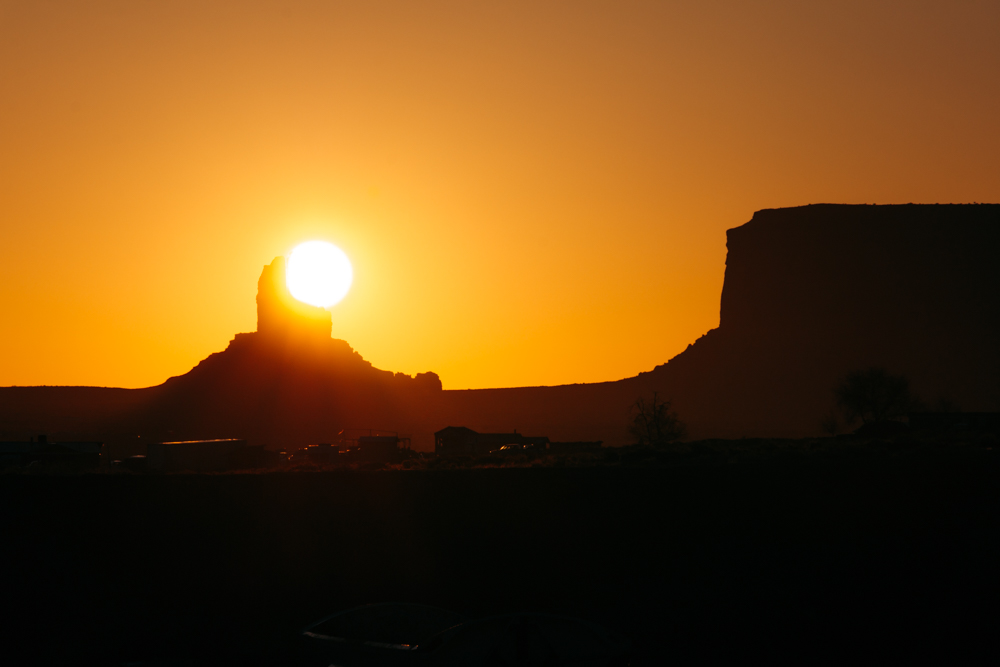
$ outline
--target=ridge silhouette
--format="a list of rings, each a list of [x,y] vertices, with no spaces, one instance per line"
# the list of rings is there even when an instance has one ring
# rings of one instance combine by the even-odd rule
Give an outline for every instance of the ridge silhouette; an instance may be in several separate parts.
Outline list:
[[[1000,278],[993,267],[1000,240],[1000,205],[901,205],[881,206],[823,204],[756,212],[750,222],[727,232],[727,258],[719,324],[667,363],[634,377],[614,382],[543,387],[443,391],[435,373],[408,376],[376,369],[345,342],[331,337],[330,312],[295,302],[284,287],[282,257],[264,267],[258,285],[258,331],[236,335],[226,350],[211,355],[187,373],[156,387],[136,390],[59,387],[0,388],[0,438],[47,432],[61,438],[98,439],[127,448],[144,441],[237,437],[274,447],[326,442],[342,428],[378,428],[412,435],[415,449],[433,450],[433,433],[447,425],[460,425],[484,432],[519,431],[566,441],[601,440],[610,445],[627,444],[630,409],[638,397],[657,391],[670,401],[692,438],[820,435],[822,419],[833,406],[833,387],[840,378],[860,368],[876,366],[910,377],[914,391],[932,402],[942,397],[968,411],[994,411],[1000,408]]]
[[[208,356],[186,375],[170,378],[162,387],[141,421],[145,429],[163,437],[202,438],[229,437],[233,432],[276,448],[328,440],[344,428],[390,428],[382,424],[399,425],[409,403],[430,392],[440,392],[441,382],[434,373],[419,374],[416,378],[375,368],[343,340],[331,338],[331,312],[294,300],[285,286],[284,257],[279,257],[263,269],[257,286],[258,331],[236,335],[225,351]]]

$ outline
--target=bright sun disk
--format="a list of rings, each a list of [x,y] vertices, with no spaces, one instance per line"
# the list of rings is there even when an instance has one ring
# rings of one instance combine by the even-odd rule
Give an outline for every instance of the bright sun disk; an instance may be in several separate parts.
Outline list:
[[[286,284],[291,295],[298,300],[319,307],[329,307],[339,302],[347,294],[353,279],[353,272],[351,264],[345,253],[331,243],[320,241],[308,241],[295,247],[288,260],[286,270]]]

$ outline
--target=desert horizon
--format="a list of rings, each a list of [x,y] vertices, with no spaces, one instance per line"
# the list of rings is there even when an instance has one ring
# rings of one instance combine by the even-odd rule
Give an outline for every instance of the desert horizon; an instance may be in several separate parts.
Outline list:
[[[174,378],[185,373],[181,373],[178,375],[173,375],[166,378],[161,382],[143,387],[131,387],[95,385],[87,383],[71,385],[47,384],[7,385],[13,387],[45,386],[62,387],[88,387],[121,388],[123,389],[132,388],[138,389],[155,387]],[[459,391],[471,389],[494,389],[517,388],[532,388],[546,386],[561,386],[567,384],[589,384],[586,382],[569,382],[565,383],[552,385],[525,385],[499,386],[493,386],[461,388],[452,389],[452,391]],[[936,203],[930,205],[934,206],[997,206],[988,202],[965,203]],[[872,206],[910,206],[915,205],[911,202],[906,204],[872,204]],[[621,377],[616,377],[597,381],[598,383],[605,382],[612,382],[627,378]],[[712,327],[690,341],[687,346],[694,343],[697,338],[701,338],[706,332],[718,327]],[[827,203],[816,203],[812,204],[806,204],[802,206],[819,206],[830,205]],[[333,316],[333,306],[326,308]],[[839,206],[849,206],[852,204],[833,204]],[[645,370],[640,370],[639,373],[647,372],[652,368]],[[674,357],[670,357],[663,362],[666,363]],[[222,350],[215,350],[209,354],[211,354]],[[432,368],[424,372],[433,372]],[[234,335],[239,335],[240,332],[234,332]],[[660,366],[662,363],[658,363],[653,366]],[[287,257],[280,254],[279,257]],[[265,266],[270,263],[266,261]],[[754,214],[759,213],[764,211],[759,211]],[[249,298],[249,290],[247,295]]]
[[[0,207],[8,255],[0,266],[0,309],[13,325],[0,330],[0,346],[20,351],[0,364],[0,386],[73,385],[146,388],[185,372],[256,322],[251,290],[263,264],[312,238],[330,240],[346,252],[356,267],[354,286],[337,307],[337,333],[377,367],[411,374],[434,369],[448,389],[553,385],[620,380],[662,364],[717,324],[725,264],[725,230],[745,223],[754,211],[816,203],[998,202],[996,161],[994,11],[979,6],[903,11],[893,3],[839,10],[825,3],[808,8],[773,0],[754,7],[639,4],[626,10],[586,2],[570,20],[559,10],[521,4],[474,9],[440,1],[417,11],[386,2],[368,7],[230,3],[54,8],[9,2],[0,13],[3,171]]]
[[[241,437],[255,446],[287,451],[337,440],[344,429],[393,432],[408,439],[417,451],[434,451],[435,433],[446,427],[467,427],[479,432],[520,433],[554,440],[622,446],[635,441],[630,426],[638,400],[648,401],[654,393],[671,404],[687,439],[818,437],[859,427],[838,406],[834,389],[850,374],[877,367],[906,379],[915,403],[891,418],[905,420],[907,413],[940,410],[975,412],[1000,412],[1000,359],[994,342],[1000,334],[997,278],[990,268],[998,231],[999,205],[819,205],[758,211],[749,222],[729,230],[726,278],[720,297],[719,325],[701,334],[679,355],[632,377],[598,383],[464,390],[444,390],[444,379],[431,368],[412,375],[376,367],[336,334],[336,310],[304,304],[286,288],[286,259],[280,256],[264,268],[257,282],[257,331],[236,334],[225,349],[212,353],[188,372],[146,389],[103,391],[101,400],[84,388],[0,388],[10,399],[0,407],[0,426],[7,439],[46,433],[59,439],[105,440],[120,456],[142,454],[143,442]]]
[[[628,667],[696,663],[992,662],[1000,556],[1000,116],[1000,3],[921,1],[602,2],[162,0],[75,3],[0,0],[0,495],[2,507],[0,663],[18,665],[389,667]]]

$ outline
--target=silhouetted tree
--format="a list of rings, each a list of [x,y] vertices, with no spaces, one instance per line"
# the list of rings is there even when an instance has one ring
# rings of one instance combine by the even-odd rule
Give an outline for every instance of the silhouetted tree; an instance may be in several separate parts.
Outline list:
[[[888,421],[904,415],[917,407],[918,403],[910,390],[908,378],[902,375],[894,375],[879,366],[849,373],[837,386],[834,391],[838,407],[842,410],[845,420],[849,424],[860,418],[862,424]]]
[[[671,404],[669,400],[663,401],[658,398],[658,392],[653,392],[652,401],[648,402],[642,396],[634,403],[632,408],[633,416],[629,431],[639,445],[650,445],[656,447],[662,447],[685,436],[686,432],[686,427],[679,419],[676,413],[671,411]]]

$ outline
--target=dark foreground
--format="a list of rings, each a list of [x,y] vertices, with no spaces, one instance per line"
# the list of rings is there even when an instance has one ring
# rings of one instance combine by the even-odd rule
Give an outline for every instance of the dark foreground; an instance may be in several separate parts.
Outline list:
[[[9,661],[118,663],[157,659],[192,659],[204,664],[284,664],[289,643],[304,625],[334,611],[369,602],[406,601],[437,605],[471,616],[517,611],[555,612],[587,619],[629,637],[637,665],[767,656],[778,660],[936,658],[949,661],[995,651],[1000,535],[1000,466],[993,450],[936,448],[914,452],[887,452],[725,464],[642,467],[550,468],[147,476],[136,475],[0,476],[3,517],[2,651]]]

